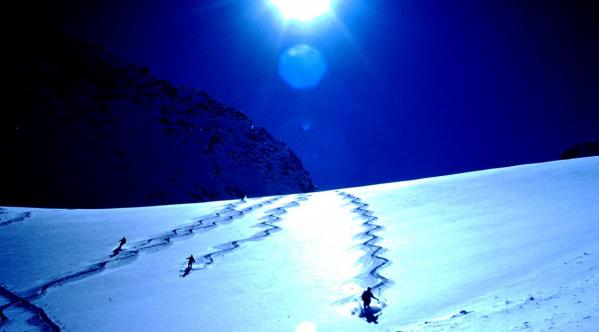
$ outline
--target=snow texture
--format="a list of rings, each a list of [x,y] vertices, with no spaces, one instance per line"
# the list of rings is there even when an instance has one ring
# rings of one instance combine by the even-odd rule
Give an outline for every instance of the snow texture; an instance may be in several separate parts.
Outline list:
[[[204,203],[121,209],[75,210],[4,207],[0,210],[0,331],[50,330],[141,331],[362,331],[375,329],[382,331],[517,331],[524,330],[597,331],[599,319],[599,156],[333,191]],[[376,327],[360,317],[360,293],[370,285],[381,303],[373,302],[380,316]],[[110,256],[120,237],[127,236],[127,243],[119,254]],[[181,277],[190,253],[198,260],[185,276]]]

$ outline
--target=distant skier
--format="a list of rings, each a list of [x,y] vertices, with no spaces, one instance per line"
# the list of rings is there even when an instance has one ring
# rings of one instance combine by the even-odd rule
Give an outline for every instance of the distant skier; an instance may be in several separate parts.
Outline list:
[[[126,239],[124,236],[123,238],[119,240],[119,244],[118,247],[113,250],[113,255],[111,256],[116,256],[122,249],[123,245],[126,243]]]
[[[367,290],[366,290],[362,293],[361,298],[364,304],[364,308],[370,308],[371,299],[373,298],[377,300],[377,301],[381,301],[379,299],[374,296],[371,290],[371,287],[368,287]]]
[[[124,236],[123,238],[119,240],[119,246],[116,248],[119,250],[121,250],[123,245],[126,243],[126,239]]]
[[[193,255],[190,255],[187,259],[188,261],[187,270],[191,270],[192,268],[193,263],[195,263],[195,259]]]

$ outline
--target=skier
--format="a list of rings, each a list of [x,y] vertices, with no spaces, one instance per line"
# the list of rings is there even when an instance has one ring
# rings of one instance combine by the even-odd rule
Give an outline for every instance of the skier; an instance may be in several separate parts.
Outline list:
[[[119,254],[122,249],[122,246],[126,243],[126,239],[124,236],[120,241],[119,239],[119,243],[118,247],[113,250],[113,254],[110,256],[113,257]]]
[[[126,239],[124,236],[123,238],[119,240],[119,246],[114,250],[119,251],[123,248],[121,247],[126,243]]]
[[[373,298],[377,300],[377,301],[381,301],[379,299],[375,297],[371,291],[371,287],[368,287],[367,290],[366,290],[362,293],[361,298],[364,304],[364,308],[370,308],[371,299]]]
[[[190,255],[187,259],[188,261],[187,270],[191,270],[192,268],[193,263],[195,263],[195,259],[193,255]]]

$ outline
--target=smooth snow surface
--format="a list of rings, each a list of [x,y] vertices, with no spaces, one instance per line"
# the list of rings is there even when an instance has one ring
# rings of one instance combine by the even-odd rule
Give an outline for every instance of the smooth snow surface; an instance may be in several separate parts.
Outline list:
[[[87,331],[421,331],[512,331],[519,330],[598,331],[599,319],[599,157],[522,166],[334,191],[223,202],[106,210],[70,210],[5,207],[0,210],[0,331],[53,330]],[[376,326],[357,316],[360,292],[367,286],[375,287],[374,294],[381,299],[383,310]],[[183,277],[186,259],[191,253],[197,258],[192,271]],[[123,235],[128,242],[117,256],[109,257]]]

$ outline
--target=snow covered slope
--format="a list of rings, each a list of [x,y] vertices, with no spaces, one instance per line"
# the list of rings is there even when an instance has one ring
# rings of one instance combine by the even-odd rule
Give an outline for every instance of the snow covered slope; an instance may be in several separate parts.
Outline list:
[[[210,203],[104,210],[58,210],[6,207],[0,211],[0,295],[2,331],[45,330],[86,331],[314,331],[435,331],[452,330],[489,331],[524,330],[597,331],[599,320],[599,157],[587,158],[498,169],[426,179],[325,192]],[[378,326],[368,323],[357,315],[360,292],[370,285],[383,304]],[[111,258],[111,252],[122,235],[128,238],[124,251]],[[185,258],[192,254],[198,259],[192,271],[184,277]]]

